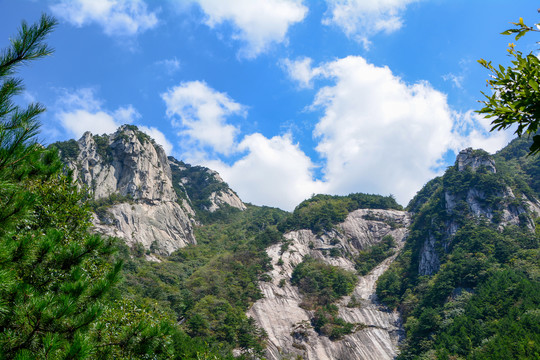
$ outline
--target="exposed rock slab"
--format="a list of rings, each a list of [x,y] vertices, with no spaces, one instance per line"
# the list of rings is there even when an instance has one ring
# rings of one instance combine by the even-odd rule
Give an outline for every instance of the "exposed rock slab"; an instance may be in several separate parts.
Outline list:
[[[147,135],[142,133],[132,126],[123,126],[114,134],[99,136],[86,132],[78,142],[79,152],[76,159],[68,161],[68,165],[81,186],[87,186],[95,200],[112,199],[106,209],[107,214],[93,217],[94,231],[108,235],[123,238],[129,246],[140,244],[146,249],[159,254],[169,254],[179,248],[196,242],[193,232],[193,225],[191,220],[195,214],[188,200],[179,201],[173,186],[171,170],[168,159],[162,147],[158,145]]]
[[[508,185],[489,195],[476,186],[472,186],[456,194],[445,189],[442,198],[444,208],[449,219],[440,229],[433,229],[443,235],[441,239],[437,239],[431,230],[424,241],[420,254],[418,269],[420,275],[433,275],[439,270],[440,262],[437,246],[439,246],[446,252],[451,243],[452,237],[459,229],[459,223],[453,219],[454,212],[461,213],[464,209],[457,209],[459,204],[465,205],[471,216],[478,220],[483,219],[496,222],[500,231],[510,225],[525,225],[533,232],[535,228],[534,217],[540,215],[540,204],[537,199],[530,199],[524,196],[519,199]],[[465,171],[469,169],[474,172],[483,169],[493,174],[497,173],[494,160],[489,154],[481,150],[475,150],[468,148],[458,154],[455,165],[458,171]],[[495,207],[489,200],[490,196],[501,200]]]
[[[105,235],[123,238],[128,245],[134,245],[140,243],[144,248],[158,253],[169,254],[181,247],[197,243],[193,234],[193,226],[188,216],[176,202],[158,202],[154,204],[146,203],[122,203],[111,206],[108,210],[109,221],[103,222],[98,219],[94,219],[94,230]]]
[[[317,258],[329,264],[354,271],[354,263],[345,257],[331,257],[326,254],[331,248],[338,248],[344,253],[354,254],[363,248],[378,242],[386,235],[393,235],[400,250],[403,245],[409,222],[409,216],[406,212],[391,210],[369,210],[361,209],[350,213],[345,222],[339,225],[337,231],[317,236],[309,230],[292,231],[284,236],[291,241],[287,250],[282,253],[280,244],[269,247],[266,251],[271,258],[274,269],[268,273],[273,279],[269,282],[261,282],[260,287],[265,297],[254,304],[248,313],[268,333],[267,358],[272,359],[294,358],[298,355],[310,360],[343,359],[393,359],[397,354],[397,346],[402,332],[399,314],[389,311],[377,302],[375,291],[376,280],[386,270],[397,254],[387,259],[365,276],[360,277],[353,294],[359,303],[359,307],[347,307],[351,297],[344,297],[338,304],[340,317],[349,322],[366,324],[365,328],[348,335],[337,341],[331,341],[328,337],[318,335],[311,326],[310,321],[312,313],[300,307],[302,297],[297,288],[291,285],[289,281],[295,266],[307,255]],[[281,257],[283,265],[277,265]]]

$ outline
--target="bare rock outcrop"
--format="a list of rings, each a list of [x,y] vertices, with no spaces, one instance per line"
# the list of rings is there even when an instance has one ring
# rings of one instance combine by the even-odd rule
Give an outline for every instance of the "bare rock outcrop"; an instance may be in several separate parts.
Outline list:
[[[350,213],[344,223],[338,225],[337,230],[318,236],[308,229],[290,232],[285,235],[289,245],[284,252],[281,244],[270,246],[267,250],[274,268],[268,273],[273,280],[259,283],[265,298],[257,301],[247,313],[268,333],[268,342],[266,355],[268,359],[285,359],[300,356],[304,359],[318,360],[333,359],[393,359],[397,354],[397,347],[402,332],[399,314],[391,311],[378,303],[375,293],[375,283],[379,276],[386,270],[397,254],[385,260],[365,276],[359,276],[357,285],[352,295],[339,300],[339,316],[348,322],[362,324],[356,331],[340,340],[332,341],[327,337],[318,335],[311,325],[312,311],[303,309],[300,305],[303,299],[298,289],[290,284],[290,278],[295,267],[307,255],[321,260],[331,265],[339,266],[348,270],[354,270],[354,264],[347,256],[378,242],[386,235],[393,235],[399,250],[403,245],[410,219],[407,212],[392,210],[372,210],[360,209]],[[328,256],[328,252],[338,248],[342,256]],[[348,307],[352,296],[356,298],[356,305]]]
[[[170,165],[164,150],[147,135],[128,125],[124,125],[113,134],[99,136],[86,132],[77,143],[79,150],[77,156],[66,161],[79,185],[87,187],[94,198],[99,210],[93,221],[95,231],[104,234],[123,238],[129,246],[140,244],[146,249],[156,253],[169,254],[179,248],[196,242],[193,232],[193,224],[191,219],[194,213],[187,201],[179,201],[173,185]]]
[[[470,167],[474,172],[481,167],[485,167],[489,172],[496,173],[495,162],[489,154],[484,151],[480,150],[474,150],[471,148],[467,148],[460,151],[456,158],[456,164],[459,171],[463,171],[466,167]]]
[[[487,187],[480,184],[476,184],[464,189],[459,185],[460,192],[450,191],[445,188],[441,199],[447,218],[442,229],[435,229],[440,238],[436,238],[432,230],[425,239],[420,252],[419,275],[431,275],[437,272],[440,266],[440,261],[437,248],[442,246],[442,250],[446,251],[452,241],[452,237],[458,230],[460,226],[454,215],[460,216],[464,211],[477,220],[484,219],[497,224],[500,231],[510,225],[524,225],[534,232],[535,224],[532,218],[540,214],[540,204],[537,199],[531,199],[524,196],[517,197],[508,185],[500,186],[491,185]],[[495,161],[489,154],[482,150],[475,150],[468,148],[459,152],[454,166],[460,173],[469,170],[473,172],[484,171],[491,176],[498,176]],[[493,199],[498,199],[495,206]]]

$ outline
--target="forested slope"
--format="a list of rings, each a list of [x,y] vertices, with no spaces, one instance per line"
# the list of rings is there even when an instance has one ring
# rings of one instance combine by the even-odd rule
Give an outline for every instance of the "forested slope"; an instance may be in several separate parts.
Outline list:
[[[429,358],[446,359],[464,358],[471,359],[537,359],[540,353],[540,290],[538,181],[539,157],[526,156],[530,143],[523,139],[516,139],[493,157],[484,152],[468,150],[459,154],[455,166],[449,168],[443,176],[428,183],[409,204],[409,210],[414,213],[409,237],[402,253],[388,271],[379,279],[377,293],[383,302],[400,310],[405,320],[406,338],[399,359]]]

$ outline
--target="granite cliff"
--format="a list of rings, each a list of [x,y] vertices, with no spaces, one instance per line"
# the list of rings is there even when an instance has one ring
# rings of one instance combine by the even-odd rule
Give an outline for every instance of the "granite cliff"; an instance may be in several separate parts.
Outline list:
[[[273,270],[269,272],[272,281],[259,282],[264,298],[256,302],[248,313],[268,333],[268,342],[266,354],[268,359],[300,358],[307,359],[391,359],[396,356],[398,343],[402,334],[401,323],[399,313],[386,308],[378,302],[375,293],[375,284],[377,279],[386,269],[396,256],[388,257],[365,276],[360,276],[352,294],[341,299],[337,304],[340,318],[347,322],[357,324],[356,330],[340,339],[334,341],[317,333],[312,327],[313,310],[307,310],[302,307],[303,296],[296,286],[291,285],[290,281],[294,268],[307,256],[355,272],[355,265],[351,259],[361,250],[378,243],[387,235],[391,235],[396,241],[396,250],[400,250],[406,238],[409,215],[406,211],[370,209],[359,209],[350,213],[344,222],[337,225],[335,230],[318,235],[307,229],[289,232],[284,235],[287,240],[288,247],[284,252],[280,244],[272,245],[266,250],[272,261]],[[332,249],[338,250],[339,256],[331,256]],[[351,299],[355,299],[354,305],[350,307]]]
[[[188,173],[179,173],[178,169],[189,167],[171,157],[167,157],[162,147],[147,135],[131,125],[123,125],[114,134],[104,135],[93,135],[88,131],[77,141],[72,140],[52,145],[58,147],[65,162],[80,186],[87,188],[92,198],[95,215],[93,219],[94,231],[107,235],[123,238],[129,246],[141,246],[149,253],[168,254],[188,244],[197,244],[192,227],[198,222],[197,211],[215,211],[224,206],[230,206],[240,209],[245,209],[245,205],[214,171],[198,166],[198,173],[207,174],[209,179],[205,184],[198,184],[200,189],[212,187],[218,190],[210,192],[204,200],[199,193],[194,196],[208,204],[207,208],[194,207],[188,185],[199,180]]]
[[[452,237],[459,229],[464,215],[474,218],[479,221],[483,219],[496,224],[501,232],[507,225],[522,225],[534,232],[535,226],[534,218],[540,214],[540,203],[535,196],[522,194],[516,196],[508,180],[501,175],[497,174],[496,163],[493,157],[484,151],[467,148],[458,154],[454,167],[450,168],[438,188],[439,193],[436,197],[441,206],[439,219],[444,219],[440,226],[432,226],[422,246],[418,270],[420,275],[433,275],[440,267],[440,254],[448,249],[452,241]],[[417,224],[421,226],[428,224]]]
[[[193,336],[208,336],[205,341],[221,334],[228,315],[241,313],[245,319],[227,330],[230,348],[245,356],[263,355],[268,359],[389,359],[415,352],[430,354],[431,332],[421,332],[428,316],[423,314],[424,309],[436,309],[434,319],[445,317],[441,324],[451,324],[452,311],[445,309],[473,297],[481,278],[497,271],[476,273],[475,267],[468,276],[458,276],[476,262],[487,268],[488,256],[503,256],[524,246],[523,254],[513,255],[518,265],[534,246],[534,232],[538,227],[540,183],[535,183],[536,165],[531,161],[518,169],[525,175],[513,176],[516,169],[504,161],[505,153],[494,156],[481,150],[465,149],[458,154],[455,164],[442,176],[427,182],[404,211],[393,198],[359,193],[346,196],[317,195],[299,205],[292,214],[276,209],[245,205],[215,171],[201,166],[194,166],[169,156],[149,137],[132,126],[123,126],[114,134],[98,136],[86,132],[80,140],[55,144],[79,185],[88,189],[92,199],[94,231],[123,238],[130,247],[144,250],[149,261],[159,259],[152,254],[164,255],[151,271],[162,271],[152,282],[141,287],[162,290],[146,292],[147,300],[175,282],[175,296],[156,295],[161,304],[169,302],[183,329]],[[348,271],[356,280],[351,292],[329,303],[313,305],[312,300],[293,279],[295,271],[307,259]],[[350,326],[342,333],[334,337],[316,325],[318,311],[335,311],[332,326]],[[394,247],[369,268],[362,267],[367,253],[389,239]],[[482,231],[490,234],[493,239],[481,238],[472,251],[468,247],[469,238]],[[241,345],[246,327],[262,347]],[[199,226],[200,246],[177,250],[189,244],[197,244],[194,228]],[[513,237],[522,237],[522,245],[498,249],[513,242]],[[236,284],[229,295],[225,281]]]

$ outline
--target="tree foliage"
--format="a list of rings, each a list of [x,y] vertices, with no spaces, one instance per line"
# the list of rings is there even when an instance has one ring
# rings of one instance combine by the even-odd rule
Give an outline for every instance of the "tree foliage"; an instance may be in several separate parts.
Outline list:
[[[501,213],[506,209],[518,212],[526,208],[525,199],[534,199],[536,192],[533,188],[540,158],[526,156],[532,140],[517,138],[495,156],[497,172],[493,173],[479,167],[475,172],[467,168],[460,171],[453,167],[435,181],[428,183],[411,203],[415,211],[405,247],[396,260],[377,282],[377,296],[386,304],[401,311],[407,336],[398,359],[521,359],[538,357],[540,332],[538,325],[538,315],[540,280],[539,275],[540,233],[536,219],[536,231],[531,217],[538,217],[532,212],[523,213],[518,216],[519,224],[512,225],[502,219]],[[440,261],[440,268],[431,275],[419,275],[420,258],[428,239],[435,240],[435,252]],[[475,207],[492,216],[478,216],[467,198],[471,194],[482,194],[475,201]],[[455,232],[448,231],[450,224],[456,224]],[[450,197],[454,205],[450,208],[447,201]]]
[[[370,194],[356,193],[345,196],[336,196],[320,194],[315,195],[299,204],[294,210],[292,214],[283,221],[279,226],[280,231],[286,232],[287,231],[303,229],[309,229],[318,234],[332,230],[336,224],[344,221],[350,212],[360,208],[367,209],[393,209],[402,210],[402,206],[398,204],[393,196],[383,196]]]
[[[71,178],[63,173],[62,164],[55,149],[45,149],[34,140],[40,126],[37,116],[45,110],[40,104],[30,104],[25,108],[15,105],[13,98],[23,90],[22,81],[13,76],[18,66],[51,53],[44,40],[57,23],[53,18],[43,15],[38,23],[30,26],[23,22],[18,35],[11,40],[11,46],[2,52],[0,59],[0,332],[0,359],[67,359],[144,358],[151,354],[156,358],[170,356],[170,332],[167,324],[150,312],[140,317],[134,311],[136,307],[111,301],[108,294],[119,281],[122,263],[111,258],[115,250],[112,240],[89,234],[90,218],[89,207],[84,201],[88,196],[77,190]]]
[[[509,54],[512,59],[511,66],[505,67],[501,65],[497,66],[492,65],[492,62],[482,59],[478,62],[491,72],[491,78],[487,80],[487,84],[492,88],[492,95],[484,94],[486,100],[480,102],[485,105],[478,113],[483,114],[488,118],[494,117],[492,130],[503,130],[517,124],[516,134],[520,137],[524,135],[533,136],[533,143],[530,148],[530,154],[540,153],[540,135],[536,135],[540,126],[540,93],[539,89],[540,79],[540,61],[534,53],[524,54],[520,51],[515,50],[515,45],[511,43],[508,50]],[[533,27],[525,25],[522,17],[514,24],[515,28],[506,30],[501,34],[508,35],[516,34],[515,40],[520,40],[527,32],[540,32],[540,22]]]
[[[303,261],[295,267],[291,277],[291,284],[296,285],[304,296],[301,306],[309,310],[314,310],[313,316],[311,322],[314,328],[319,334],[327,336],[332,340],[337,340],[352,332],[357,328],[357,324],[349,323],[338,316],[338,307],[333,303],[342,297],[351,294],[357,282],[357,277],[354,273],[339,267],[330,265],[310,257],[305,257]]]

